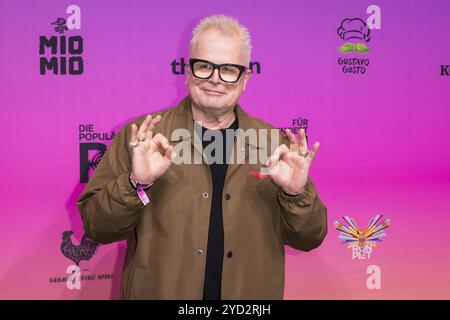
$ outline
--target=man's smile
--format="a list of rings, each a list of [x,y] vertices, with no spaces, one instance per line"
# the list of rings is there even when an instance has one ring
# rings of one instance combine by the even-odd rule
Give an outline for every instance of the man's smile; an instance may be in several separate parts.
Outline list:
[[[219,96],[224,94],[223,92],[212,90],[206,89],[202,89],[202,92],[203,90],[206,94],[210,95]]]

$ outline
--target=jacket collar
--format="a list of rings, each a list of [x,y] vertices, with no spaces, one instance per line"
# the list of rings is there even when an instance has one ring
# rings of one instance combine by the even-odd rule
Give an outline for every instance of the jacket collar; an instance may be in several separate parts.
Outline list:
[[[201,139],[198,135],[198,130],[194,130],[194,121],[191,108],[191,102],[188,94],[175,109],[175,114],[174,119],[171,125],[171,132],[178,128],[188,129],[189,135],[185,137],[181,137],[173,140],[170,132],[170,137],[170,141],[181,141],[190,140],[191,144],[202,156],[206,164],[207,161],[206,156],[203,150]],[[236,116],[238,119],[238,128],[245,131],[250,128],[255,129],[267,129],[259,121],[253,120],[251,116],[246,113],[237,103],[235,107]],[[255,144],[250,142],[241,135],[239,134],[235,136],[239,139],[237,144],[235,143],[232,151],[231,158],[234,159],[235,150],[239,147],[241,152],[245,152],[245,158],[244,163],[248,163],[250,151],[257,149],[266,153],[268,151],[266,147],[259,145],[259,141]],[[225,181],[226,183],[237,170],[241,165],[240,163],[234,162],[229,165],[226,174]]]

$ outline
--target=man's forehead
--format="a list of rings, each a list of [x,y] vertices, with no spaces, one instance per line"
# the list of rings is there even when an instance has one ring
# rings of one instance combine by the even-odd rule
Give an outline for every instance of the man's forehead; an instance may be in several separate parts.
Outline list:
[[[224,63],[243,63],[245,60],[245,56],[243,50],[243,45],[241,39],[236,35],[223,34],[217,31],[207,31],[199,36],[193,47],[192,57],[208,60],[219,64]]]

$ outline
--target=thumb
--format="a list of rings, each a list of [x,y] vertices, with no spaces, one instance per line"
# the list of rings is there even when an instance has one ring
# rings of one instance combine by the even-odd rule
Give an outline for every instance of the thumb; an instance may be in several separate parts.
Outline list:
[[[174,154],[173,153],[173,147],[174,146],[170,145],[165,149],[164,158],[165,162],[169,165],[171,165],[173,161]]]

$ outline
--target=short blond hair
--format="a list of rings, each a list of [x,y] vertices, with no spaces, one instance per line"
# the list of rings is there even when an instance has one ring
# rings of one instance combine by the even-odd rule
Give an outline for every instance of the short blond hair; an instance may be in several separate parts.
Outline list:
[[[207,31],[213,30],[228,35],[238,35],[242,42],[245,54],[249,64],[251,56],[251,51],[252,47],[250,34],[247,28],[243,26],[234,18],[223,15],[213,15],[204,18],[200,20],[193,30],[193,35],[189,45],[189,50],[191,54],[194,45],[200,35]]]

